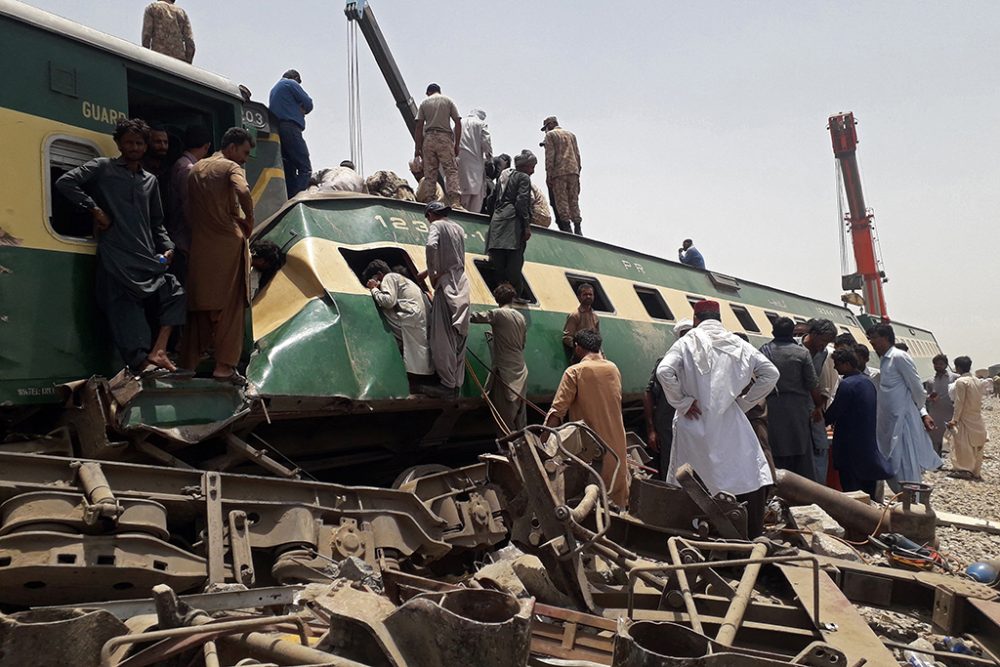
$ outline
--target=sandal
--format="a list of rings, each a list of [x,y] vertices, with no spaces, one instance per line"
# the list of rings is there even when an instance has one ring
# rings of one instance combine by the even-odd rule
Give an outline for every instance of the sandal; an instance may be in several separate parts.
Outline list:
[[[223,376],[217,376],[213,375],[212,379],[218,382],[224,382],[241,387],[247,385],[247,379],[234,369],[229,375]]]

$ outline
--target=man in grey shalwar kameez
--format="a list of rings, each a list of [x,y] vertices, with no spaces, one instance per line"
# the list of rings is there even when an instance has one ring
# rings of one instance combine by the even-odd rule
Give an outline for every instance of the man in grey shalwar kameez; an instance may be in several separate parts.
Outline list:
[[[774,391],[767,397],[768,419],[767,429],[768,439],[776,467],[788,470],[812,480],[815,476],[811,426],[815,411],[823,402],[817,388],[818,382],[812,357],[806,348],[796,343],[793,338],[794,322],[788,317],[779,317],[773,321],[773,340],[759,349],[778,368],[780,375]]]
[[[514,160],[516,168],[503,171],[499,178],[494,203],[494,208],[485,244],[490,261],[498,280],[513,285],[518,298],[523,298],[522,271],[527,241],[531,236],[530,227],[532,212],[532,194],[530,178],[534,171],[537,159],[529,150],[523,150]]]
[[[421,289],[411,280],[391,269],[384,260],[374,260],[366,267],[362,277],[376,304],[384,315],[387,323],[401,349],[410,387],[411,393],[422,393],[423,385],[429,384],[434,371],[431,359],[428,338],[428,315],[427,300]]]
[[[470,316],[470,287],[465,272],[465,234],[463,228],[446,217],[452,209],[439,201],[428,203],[425,209],[425,216],[430,225],[426,249],[427,271],[434,291],[430,329],[430,342],[433,364],[446,394],[453,397],[458,395],[465,377],[465,355]]]
[[[492,292],[500,308],[471,314],[471,323],[491,324],[492,336],[489,340],[492,358],[492,365],[487,386],[489,397],[503,422],[503,426],[497,424],[500,436],[526,427],[526,408],[523,397],[525,393],[528,374],[524,356],[527,326],[524,316],[512,306],[516,293],[511,285],[501,284]]]
[[[935,372],[934,376],[924,381],[924,388],[928,395],[925,408],[935,422],[935,428],[930,434],[931,440],[935,450],[940,456],[942,452],[942,444],[947,422],[951,420],[954,412],[954,403],[947,388],[958,379],[959,375],[948,368],[948,358],[943,354],[937,354],[932,361]]]
[[[142,159],[146,152],[150,130],[146,123],[139,119],[119,120],[113,136],[121,154],[118,158],[96,158],[66,173],[56,181],[56,188],[73,204],[89,211],[94,219],[97,244],[96,290],[98,304],[107,316],[114,344],[129,369],[136,374],[151,367],[177,370],[167,355],[166,347],[172,328],[186,323],[186,303],[184,291],[175,277],[167,271],[174,254],[174,245],[164,228],[164,214],[156,177],[142,169]],[[154,342],[146,315],[146,304],[156,307],[159,330]]]

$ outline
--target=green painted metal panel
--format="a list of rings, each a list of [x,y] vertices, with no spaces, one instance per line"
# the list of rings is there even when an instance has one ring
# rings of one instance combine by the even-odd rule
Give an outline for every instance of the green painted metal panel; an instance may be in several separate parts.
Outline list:
[[[125,66],[121,59],[78,42],[72,41],[5,17],[0,17],[0,61],[7,64],[3,84],[0,88],[0,107],[7,108],[97,131],[112,131],[118,114],[125,114],[128,110]],[[71,88],[74,94],[66,94]]]
[[[112,372],[116,365],[104,317],[97,306],[94,291],[94,256],[0,245],[0,328],[0,403],[11,401],[15,403],[54,400],[51,390],[53,384]]]

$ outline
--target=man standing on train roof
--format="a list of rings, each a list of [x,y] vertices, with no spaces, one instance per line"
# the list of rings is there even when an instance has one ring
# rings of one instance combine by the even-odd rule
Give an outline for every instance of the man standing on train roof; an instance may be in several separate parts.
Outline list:
[[[526,407],[524,397],[527,387],[528,372],[524,356],[526,341],[527,326],[524,315],[512,306],[516,293],[513,287],[504,283],[492,291],[499,308],[471,314],[471,323],[491,324],[491,336],[488,341],[491,352],[491,367],[487,390],[506,431],[498,424],[498,432],[501,437],[526,426]]]
[[[441,202],[432,202],[425,207],[425,216],[430,225],[426,249],[427,273],[434,291],[430,327],[430,341],[433,364],[441,382],[446,397],[457,397],[464,381],[466,348],[470,316],[470,285],[465,273],[465,233],[462,227],[447,218],[452,209]]]
[[[171,271],[183,285],[186,281],[190,253],[191,235],[190,215],[188,205],[188,178],[194,165],[209,155],[212,139],[210,131],[204,126],[194,125],[187,128],[184,141],[185,150],[171,168],[169,192],[172,200],[167,217],[166,230],[176,245],[176,255],[171,266]]]
[[[182,339],[182,364],[187,368],[195,368],[202,356],[210,352],[215,359],[212,378],[239,385],[246,382],[237,370],[244,346],[245,317],[250,297],[250,257],[248,241],[254,226],[253,202],[243,168],[256,142],[244,128],[231,128],[223,135],[220,151],[194,165],[188,180],[192,235],[188,281],[188,322]]]
[[[183,325],[185,321],[186,304],[184,291],[175,277],[167,272],[174,255],[174,245],[163,227],[163,211],[156,179],[141,168],[142,160],[147,148],[148,126],[140,119],[120,119],[117,124],[113,137],[121,153],[118,158],[96,158],[66,173],[57,180],[56,187],[72,203],[90,211],[94,221],[97,244],[96,290],[98,304],[107,316],[114,344],[128,368],[136,373],[155,367],[173,371],[177,368],[167,356],[166,347],[173,327]],[[159,328],[154,342],[146,316],[147,305],[156,310]]]
[[[593,307],[595,296],[594,286],[587,282],[580,282],[577,286],[577,296],[579,303],[578,309],[568,315],[564,327],[562,340],[565,348],[572,354],[575,349],[574,337],[577,332],[583,330],[592,330],[600,333],[600,321]]]
[[[685,239],[682,244],[682,247],[678,249],[678,256],[680,262],[691,267],[702,270],[706,269],[704,258],[698,249],[694,247],[692,239]]]
[[[565,370],[545,420],[545,425],[551,427],[558,425],[567,415],[570,421],[582,421],[595,431],[614,454],[604,453],[600,473],[611,501],[621,509],[627,509],[629,494],[629,474],[627,460],[626,437],[622,413],[622,383],[619,368],[601,354],[602,338],[598,332],[591,330],[581,330],[574,337],[574,345],[580,361]]]
[[[462,121],[456,105],[451,99],[441,94],[441,88],[437,83],[430,83],[426,90],[427,98],[420,104],[416,118],[415,139],[415,157],[422,158],[423,178],[418,185],[417,200],[426,200],[437,181],[439,170],[444,171],[446,195],[451,206],[457,208],[461,207],[459,179],[456,159],[459,154],[462,135]]]
[[[278,131],[281,144],[281,151],[288,197],[291,198],[307,188],[312,171],[308,147],[303,137],[305,126],[305,116],[313,110],[313,101],[303,88],[301,75],[293,68],[283,74],[281,79],[271,89],[269,97],[269,109],[279,121]]]
[[[935,427],[930,436],[936,453],[942,454],[942,446],[946,425],[952,418],[954,410],[954,405],[947,388],[958,379],[959,375],[949,369],[947,355],[939,354],[933,358],[932,363],[935,372],[934,376],[924,381],[923,386],[928,395],[925,407],[928,413],[934,421]]]
[[[556,116],[549,116],[544,121],[541,129],[545,134],[543,144],[545,151],[546,182],[553,197],[557,224],[560,230],[569,232],[572,221],[574,234],[582,235],[581,227],[582,221],[579,205],[581,158],[575,134],[560,127]]]
[[[532,192],[530,179],[538,160],[529,150],[524,150],[514,158],[515,168],[501,173],[496,192],[496,201],[487,234],[485,245],[492,266],[498,281],[511,284],[519,301],[524,296],[522,272],[527,241],[531,237]]]
[[[146,7],[144,14],[141,40],[142,46],[166,55],[191,63],[195,53],[195,45],[191,24],[185,11],[175,5],[174,0],[156,0]]]
[[[701,301],[694,305],[694,328],[669,349],[657,369],[657,376],[670,403],[676,410],[673,448],[667,482],[675,483],[677,469],[689,463],[713,496],[720,492],[730,493],[747,504],[750,537],[759,536],[763,525],[764,499],[763,489],[774,482],[760,443],[745,413],[759,403],[775,386],[779,376],[778,370],[764,355],[722,327],[719,302]]]
[[[951,456],[953,470],[948,473],[949,477],[980,480],[984,447],[989,438],[982,416],[982,382],[970,374],[972,363],[968,356],[960,356],[955,359],[955,369],[961,373],[952,387],[954,398],[954,412],[946,427],[953,430],[953,449]]]
[[[921,481],[923,471],[938,469],[943,463],[934,450],[928,433],[934,429],[934,422],[924,407],[926,398],[915,364],[909,354],[895,347],[895,334],[891,325],[882,323],[874,326],[866,333],[875,352],[881,357],[877,404],[878,431],[877,436],[880,450],[889,459],[896,476],[888,481],[889,485],[894,492],[900,491],[902,481]]]
[[[434,370],[432,363],[428,338],[428,303],[422,290],[410,279],[394,271],[382,260],[373,260],[364,271],[362,277],[376,305],[382,312],[401,350],[411,393],[422,393],[425,386],[430,385]]]
[[[811,355],[818,382],[817,389],[821,397],[820,409],[812,414],[811,429],[814,463],[814,475],[813,480],[822,485],[826,484],[829,465],[829,453],[830,445],[822,415],[833,400],[840,377],[836,370],[831,355],[831,346],[837,335],[836,327],[829,319],[816,318],[807,321],[808,331],[802,339],[802,344]]]
[[[485,163],[492,160],[492,148],[490,134],[485,120],[486,114],[482,109],[472,109],[463,122],[458,156],[459,184],[461,192],[461,206],[472,213],[482,213],[485,191]]]

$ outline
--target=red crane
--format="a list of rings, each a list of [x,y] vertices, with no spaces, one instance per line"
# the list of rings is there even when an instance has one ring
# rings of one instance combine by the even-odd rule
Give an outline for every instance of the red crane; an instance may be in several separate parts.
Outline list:
[[[844,217],[851,236],[857,273],[843,276],[843,288],[850,290],[863,289],[864,311],[874,318],[889,321],[882,285],[886,280],[877,251],[873,225],[873,212],[865,205],[856,153],[858,141],[855,121],[852,111],[829,117],[829,127],[835,156],[838,161],[849,211]]]

